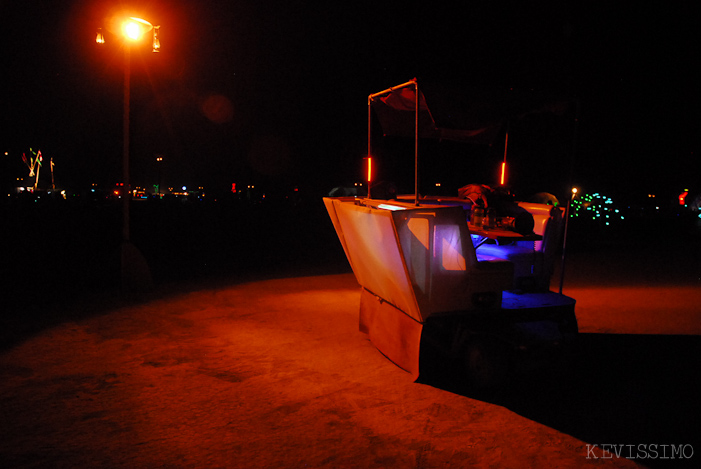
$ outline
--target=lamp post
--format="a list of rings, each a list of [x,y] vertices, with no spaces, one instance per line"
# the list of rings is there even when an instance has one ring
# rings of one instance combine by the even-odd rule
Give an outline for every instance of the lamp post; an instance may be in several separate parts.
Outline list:
[[[131,45],[138,42],[149,32],[153,32],[153,52],[158,52],[160,48],[160,44],[158,36],[160,26],[154,26],[149,22],[143,19],[135,17],[129,17],[122,24],[122,32],[124,39],[124,90],[123,113],[123,163],[122,168],[123,172],[122,177],[126,192],[123,196],[123,215],[122,238],[123,243],[130,243],[130,216],[129,212],[131,195],[129,163],[130,133],[130,87],[131,65]]]
[[[561,258],[560,279],[559,293],[562,294],[563,290],[565,269],[566,251],[568,228],[572,202],[576,196],[578,192],[578,188],[572,186],[571,195],[568,201],[565,211],[565,221],[563,241]]]
[[[123,148],[122,171],[123,188],[122,197],[122,232],[121,255],[121,277],[122,287],[125,292],[134,293],[136,289],[150,288],[152,283],[151,276],[144,258],[141,254],[130,242],[130,203],[132,191],[130,184],[129,155],[130,141],[130,86],[131,64],[131,50],[132,44],[137,43],[146,35],[151,33],[153,52],[159,52],[160,48],[159,32],[160,28],[141,18],[133,17],[128,17],[117,21],[119,33],[123,38],[124,52],[124,89],[123,112]],[[106,42],[102,29],[99,29],[96,38],[98,45]]]

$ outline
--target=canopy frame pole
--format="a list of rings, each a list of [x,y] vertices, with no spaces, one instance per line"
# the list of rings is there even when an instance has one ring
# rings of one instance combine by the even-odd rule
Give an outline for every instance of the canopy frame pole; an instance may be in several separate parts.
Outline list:
[[[416,82],[416,78],[412,80],[404,83],[393,87],[388,88],[382,91],[369,95],[368,99],[370,103],[377,97],[391,93],[393,91],[404,88],[411,87],[415,86]]]
[[[367,135],[367,159],[371,158],[372,153],[371,152],[372,147],[371,146],[371,105],[372,99],[370,96],[368,99],[368,117],[367,122],[368,120]],[[370,199],[371,197],[371,181],[367,180],[367,198]]]
[[[368,97],[368,150],[367,158],[371,158],[371,104],[375,98],[385,95],[402,88],[414,87],[416,92],[415,114],[415,204],[419,206],[418,197],[418,126],[419,104],[419,99],[418,80],[415,78],[412,80],[376,93],[370,94]],[[371,198],[370,182],[368,180],[368,193],[367,198]]]
[[[415,139],[414,143],[415,163],[415,205],[419,207],[419,154],[418,150],[419,134],[419,92],[418,81],[415,77],[413,81],[415,89]]]

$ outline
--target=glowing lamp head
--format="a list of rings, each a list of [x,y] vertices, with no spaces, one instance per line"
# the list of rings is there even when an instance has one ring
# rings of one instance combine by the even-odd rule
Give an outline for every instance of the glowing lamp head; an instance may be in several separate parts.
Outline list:
[[[138,41],[147,33],[154,30],[154,26],[149,22],[141,18],[133,17],[128,17],[122,24],[122,32],[125,38],[132,41]]]
[[[123,28],[124,35],[126,38],[134,41],[139,40],[142,35],[142,30],[141,25],[137,22],[131,19],[129,19],[124,23]]]

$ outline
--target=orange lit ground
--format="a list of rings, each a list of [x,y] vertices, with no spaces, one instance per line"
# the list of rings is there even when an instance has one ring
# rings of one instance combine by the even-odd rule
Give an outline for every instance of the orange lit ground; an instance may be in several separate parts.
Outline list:
[[[576,371],[557,378],[545,376],[519,383],[489,403],[454,391],[451,379],[417,383],[382,356],[357,330],[358,289],[351,273],[254,282],[195,292],[125,308],[47,328],[0,354],[0,464],[4,467],[398,467],[579,467],[584,465],[632,467],[636,464],[624,458],[594,460],[587,444],[690,445],[699,454],[698,394],[693,378],[698,375],[701,291],[698,287],[612,288],[574,285],[565,292],[577,298],[583,342]],[[639,461],[654,466],[661,460]]]

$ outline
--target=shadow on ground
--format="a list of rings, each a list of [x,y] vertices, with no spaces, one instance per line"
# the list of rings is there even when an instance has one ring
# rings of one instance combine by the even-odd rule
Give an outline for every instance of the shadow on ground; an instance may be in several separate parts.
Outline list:
[[[441,370],[419,380],[425,384],[473,398],[477,398],[506,408],[522,416],[600,447],[592,450],[591,457],[602,457],[601,445],[614,445],[622,455],[648,467],[691,467],[691,462],[673,454],[672,444],[677,452],[680,445],[688,457],[701,449],[701,435],[699,389],[697,377],[701,364],[701,336],[606,334],[582,333],[579,337],[575,353],[567,367],[549,368],[515,379],[501,390],[486,397],[469,390],[454,373],[454,369],[435,363],[426,366]]]

